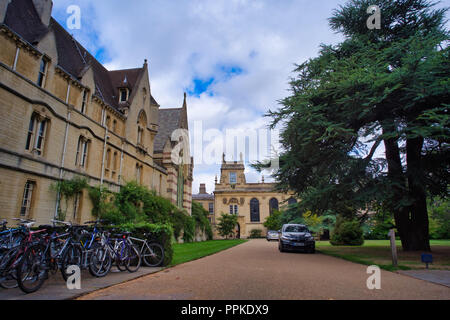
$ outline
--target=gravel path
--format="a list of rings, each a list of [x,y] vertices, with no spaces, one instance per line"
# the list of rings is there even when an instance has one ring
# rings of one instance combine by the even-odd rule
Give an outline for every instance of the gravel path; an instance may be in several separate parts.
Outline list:
[[[194,261],[122,284],[94,292],[80,298],[88,300],[101,299],[165,300],[178,299],[230,300],[323,299],[392,299],[396,300],[409,299],[439,299],[450,300],[450,288],[391,272],[381,271],[381,290],[369,290],[366,285],[369,274],[365,273],[368,267],[321,254],[280,253],[277,248],[277,243],[263,240],[252,240],[236,247],[202,259]]]

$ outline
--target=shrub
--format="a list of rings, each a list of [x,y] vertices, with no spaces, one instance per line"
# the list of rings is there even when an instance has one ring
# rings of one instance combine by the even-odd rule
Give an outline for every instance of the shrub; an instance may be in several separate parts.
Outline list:
[[[220,235],[227,238],[228,240],[228,237],[233,235],[237,223],[238,217],[235,215],[226,214],[222,213],[221,215],[218,219],[217,229]]]
[[[183,241],[186,242],[193,242],[195,238],[196,224],[195,220],[193,217],[189,216],[186,215],[186,217],[183,230],[184,231],[183,236]]]
[[[428,207],[430,226],[430,239],[450,239],[450,201],[443,199],[434,199],[428,201]]]
[[[269,230],[280,230],[282,227],[282,212],[278,210],[273,210],[273,213],[268,217],[267,217],[265,223],[264,221],[264,226]]]
[[[258,229],[255,229],[251,230],[249,238],[255,239],[256,238],[262,238],[262,230]]]
[[[55,183],[50,186],[50,190],[57,192],[60,200],[58,207],[58,213],[57,220],[65,221],[68,208],[68,204],[69,200],[73,198],[78,194],[84,189],[88,187],[88,183],[86,178],[76,177],[71,180],[61,180]],[[64,199],[65,207],[66,208],[62,209],[62,203]]]
[[[338,217],[336,224],[331,237],[330,244],[337,246],[341,245],[360,246],[364,243],[363,232],[359,222],[355,220],[345,220],[341,217]]]
[[[193,200],[192,205],[192,216],[195,220],[195,224],[198,229],[206,234],[208,240],[212,240],[213,238],[213,234],[211,224],[208,218],[209,214],[210,213],[206,210],[204,208],[201,204]]]

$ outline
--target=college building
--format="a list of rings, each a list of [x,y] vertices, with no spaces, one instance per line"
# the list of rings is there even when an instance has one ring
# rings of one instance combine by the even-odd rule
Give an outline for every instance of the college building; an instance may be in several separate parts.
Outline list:
[[[261,230],[261,234],[265,236],[268,230],[263,225],[266,219],[272,214],[273,210],[278,210],[286,205],[292,204],[297,202],[293,195],[281,193],[275,190],[276,183],[266,183],[263,176],[261,182],[255,183],[251,183],[246,181],[244,162],[241,155],[241,161],[226,161],[224,154],[221,167],[220,180],[216,176],[215,181],[215,190],[210,194],[206,193],[206,185],[201,183],[199,193],[192,196],[193,200],[201,203],[206,210],[210,213],[210,220],[213,226],[215,239],[220,237],[216,229],[218,220],[223,213],[237,215],[238,221],[235,232],[235,236],[239,238],[248,238],[253,230]]]
[[[103,185],[113,191],[118,191],[126,182],[135,181],[153,190],[187,212],[191,212],[193,162],[190,156],[188,133],[188,124],[186,94],[180,108],[162,110],[152,95],[147,60],[139,67],[133,69],[109,71],[75,39],[51,16],[53,4],[51,0],[0,0],[0,196],[1,218],[31,218],[42,224],[48,224],[56,215],[60,205],[57,192],[51,187],[59,181],[83,176],[91,186]],[[66,208],[66,220],[81,223],[92,219],[91,214],[92,205],[87,192],[83,191],[71,199]],[[184,132],[184,136],[179,134],[173,139],[172,132]],[[173,153],[181,156],[179,162]]]

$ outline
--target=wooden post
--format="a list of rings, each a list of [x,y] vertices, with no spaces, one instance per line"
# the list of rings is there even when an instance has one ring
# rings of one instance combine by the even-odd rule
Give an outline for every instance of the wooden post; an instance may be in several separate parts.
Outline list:
[[[395,234],[395,230],[393,229],[392,228],[389,232],[391,248],[392,256],[392,262],[394,267],[398,266],[398,261],[396,243]]]

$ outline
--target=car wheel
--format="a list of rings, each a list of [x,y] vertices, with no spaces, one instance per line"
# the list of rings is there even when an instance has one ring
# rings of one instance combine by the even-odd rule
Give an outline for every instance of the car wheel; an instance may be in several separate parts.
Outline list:
[[[284,250],[280,244],[279,246],[279,250],[280,252],[284,252]]]

